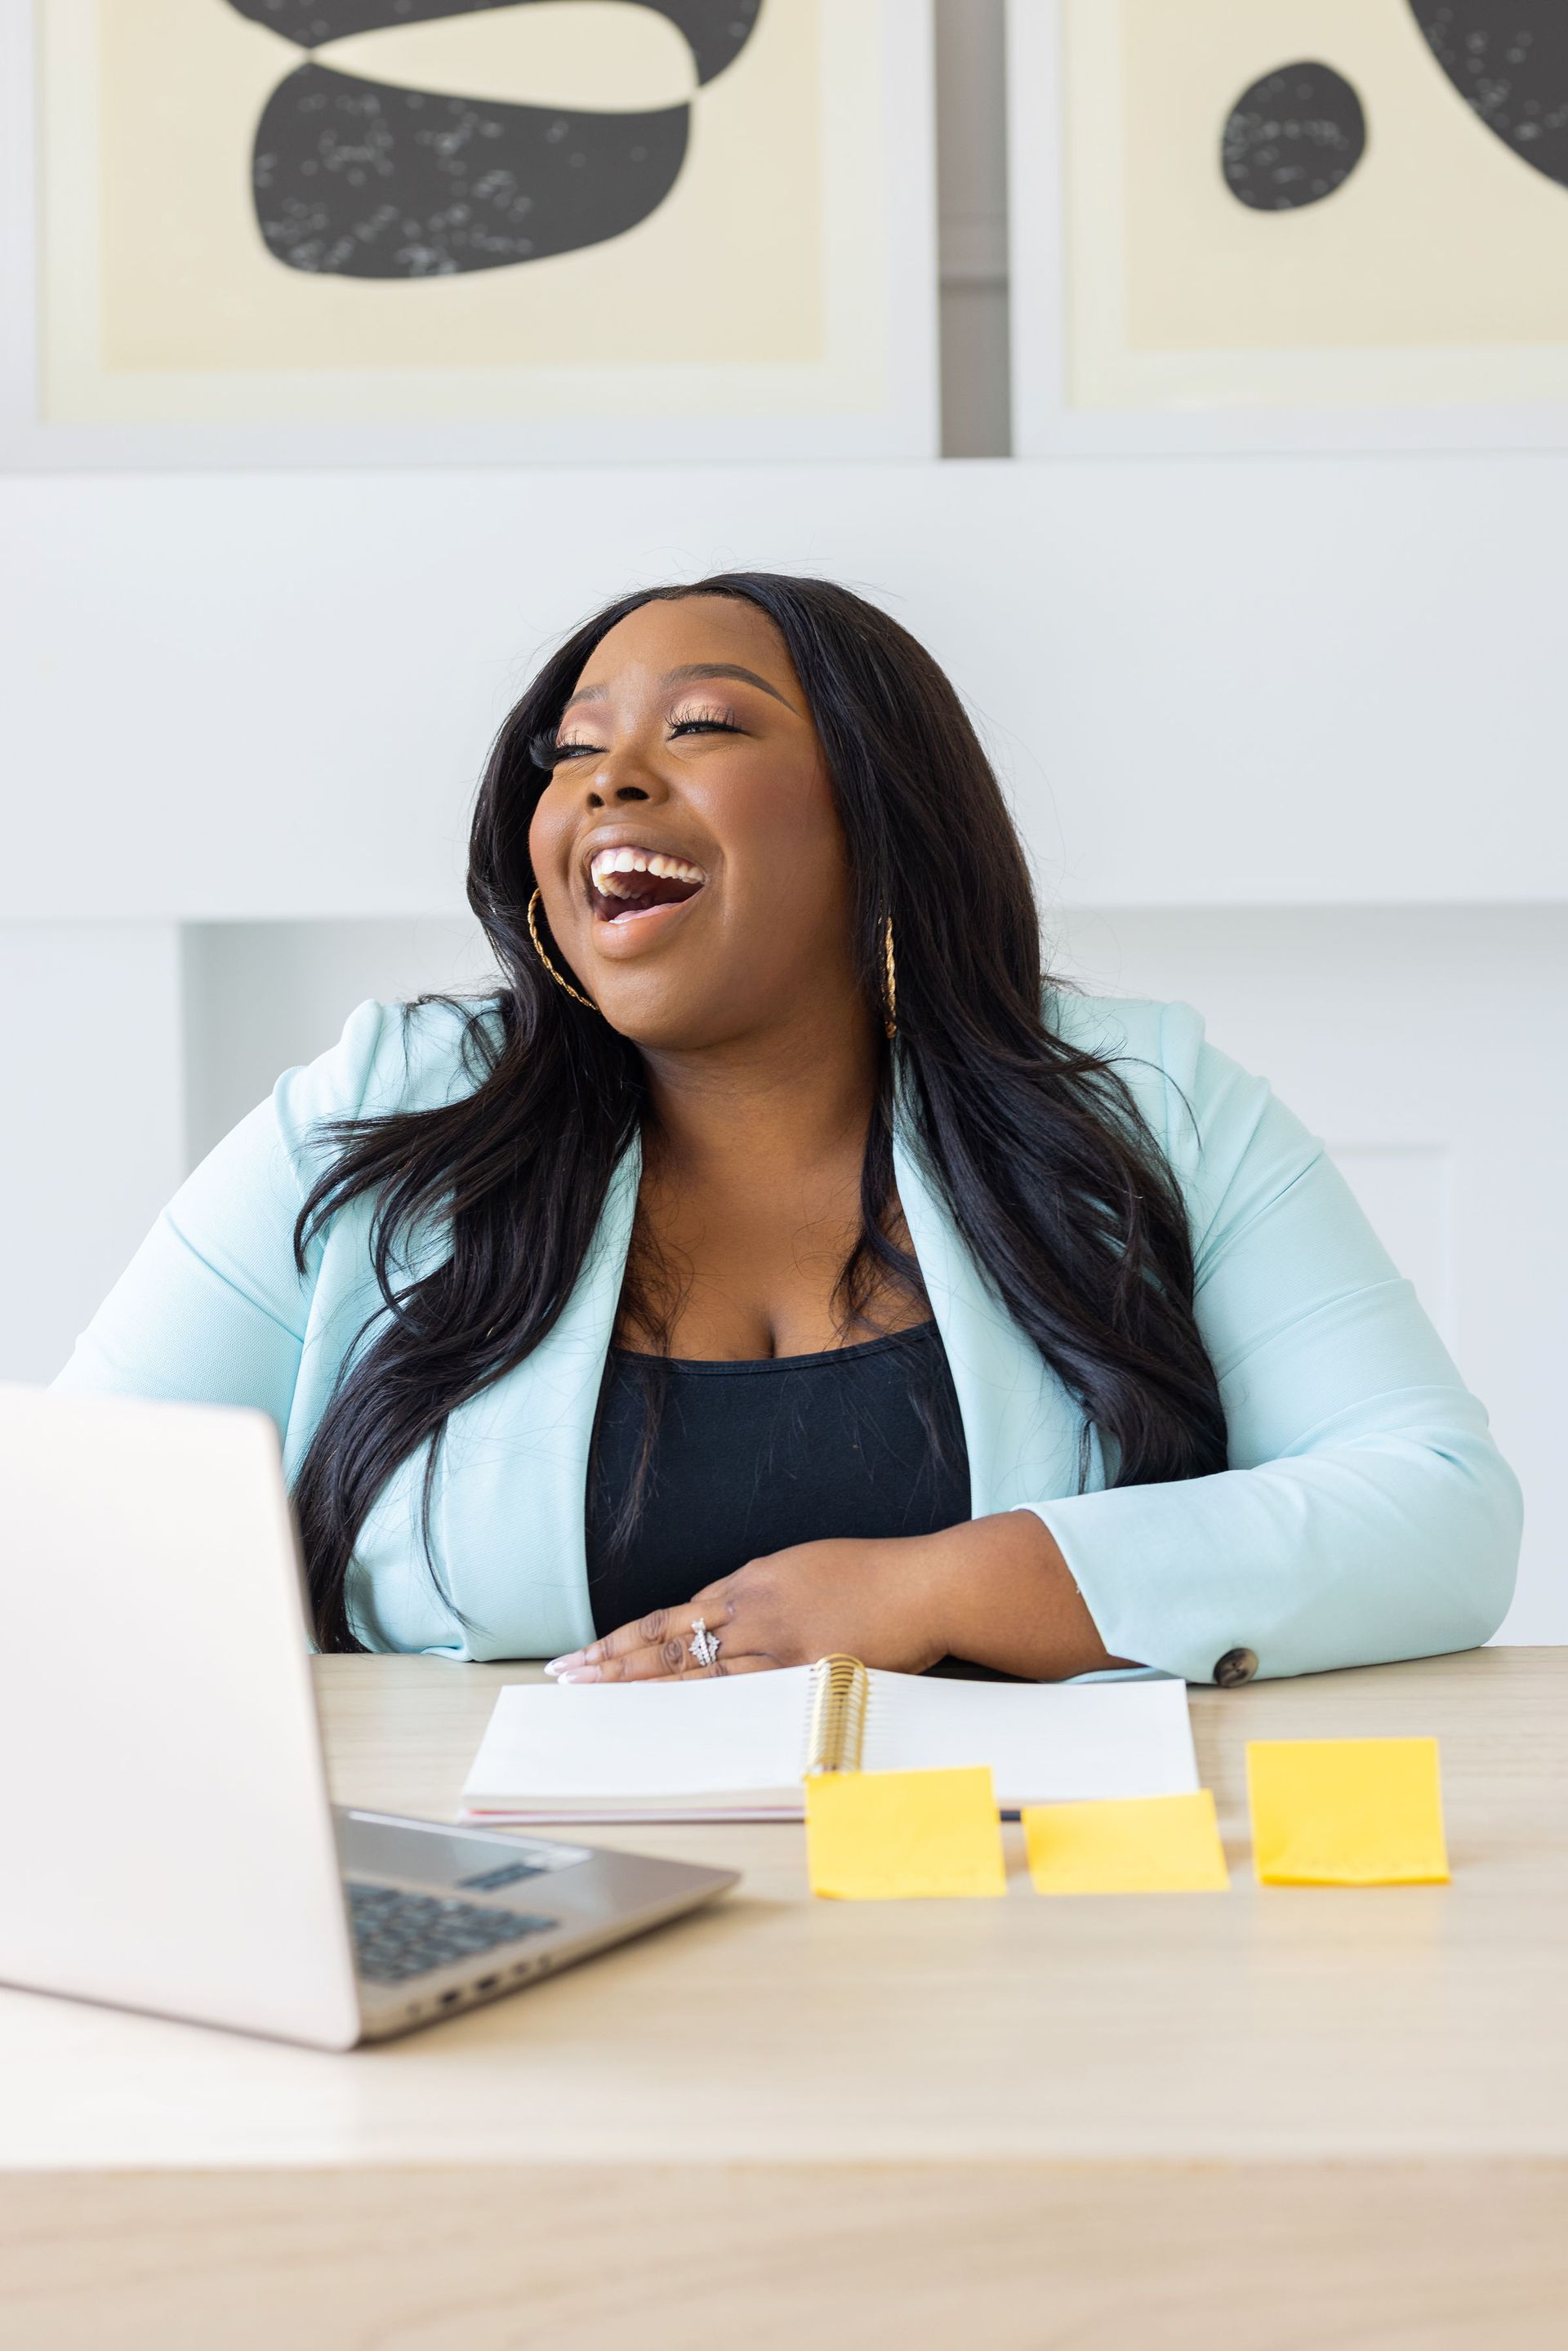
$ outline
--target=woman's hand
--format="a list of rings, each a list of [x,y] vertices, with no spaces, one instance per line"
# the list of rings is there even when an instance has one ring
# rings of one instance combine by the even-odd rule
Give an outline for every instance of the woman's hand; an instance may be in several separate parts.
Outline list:
[[[758,1559],[706,1587],[683,1607],[659,1610],[549,1664],[547,1672],[570,1682],[707,1677],[811,1663],[827,1654],[850,1654],[868,1666],[915,1674],[948,1655],[1043,1680],[1124,1662],[1108,1656],[1052,1534],[1034,1512],[1016,1510],[925,1536],[886,1540],[829,1540],[802,1544]],[[698,1665],[689,1647],[697,1618],[719,1643],[719,1656],[708,1667]]]
[[[702,1589],[685,1607],[655,1611],[546,1667],[565,1682],[713,1677],[794,1666],[841,1651],[883,1667],[917,1673],[946,1653],[926,1563],[920,1559],[923,1539],[828,1540],[801,1544],[751,1561],[734,1573]],[[693,1625],[699,1617],[721,1646],[715,1664],[701,1667],[690,1654]]]

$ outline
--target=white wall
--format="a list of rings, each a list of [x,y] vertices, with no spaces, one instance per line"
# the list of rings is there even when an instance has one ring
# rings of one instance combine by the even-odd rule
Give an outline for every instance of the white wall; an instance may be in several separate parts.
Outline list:
[[[1554,1507],[1565,1395],[1561,1336],[1568,1327],[1568,1250],[1563,1247],[1561,1195],[1568,1155],[1563,1023],[1568,1015],[1568,918],[1561,908],[1353,908],[1080,912],[1060,926],[1067,963],[1088,983],[1125,993],[1186,999],[1206,1012],[1210,1037],[1246,1066],[1261,1072],[1329,1146],[1491,1416],[1496,1436],[1526,1484],[1527,1523],[1519,1594],[1502,1639],[1568,1641],[1562,1531]]]
[[[6,1237],[5,1277],[0,1286],[0,1377],[41,1380],[51,1375],[187,1166],[179,933],[172,925],[129,922],[0,925],[0,999],[9,1015],[0,1140],[0,1229]],[[14,794],[6,791],[6,830]]]
[[[888,602],[961,681],[992,741],[1043,868],[1074,902],[1107,904],[1523,901],[1568,894],[1568,796],[1552,787],[1561,720],[1562,601],[1557,549],[1568,534],[1568,455],[1509,458],[1150,460],[907,466],[15,479],[0,484],[0,538],[8,548],[0,678],[10,771],[30,780],[8,813],[0,918],[218,920],[460,912],[465,812],[486,744],[544,642],[624,585],[739,562],[836,573]]]
[[[472,919],[435,918],[393,920],[193,925],[183,930],[187,1155],[193,1165],[267,1093],[280,1071],[314,1058],[334,1042],[350,1010],[368,998],[398,1002],[423,993],[471,987],[494,973],[486,944]]]
[[[47,1377],[186,1163],[264,1092],[279,1068],[323,1049],[357,999],[455,984],[483,967],[460,893],[466,806],[486,742],[543,642],[625,583],[738,562],[832,570],[882,598],[926,640],[968,694],[1011,785],[1063,952],[1098,982],[1199,1002],[1218,1041],[1259,1069],[1327,1136],[1492,1411],[1532,1504],[1517,1637],[1568,1639],[1568,1591],[1552,1520],[1565,1271],[1553,1207],[1568,1157],[1557,1095],[1568,1007],[1568,798],[1561,789],[1559,546],[1568,532],[1568,457],[1552,455],[1004,465],[1007,421],[1000,0],[941,0],[944,426],[947,465],[0,480],[0,977],[15,1011],[0,1207],[17,1249],[0,1311],[0,1376]]]

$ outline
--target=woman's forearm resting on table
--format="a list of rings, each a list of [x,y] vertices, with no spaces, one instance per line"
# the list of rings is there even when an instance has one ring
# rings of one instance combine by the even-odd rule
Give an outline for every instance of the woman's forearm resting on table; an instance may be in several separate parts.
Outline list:
[[[1054,1680],[1132,1662],[1108,1654],[1054,1535],[1034,1510],[1017,1509],[983,1517],[915,1541],[928,1553],[927,1575],[934,1625],[945,1653],[971,1663],[1035,1679]]]

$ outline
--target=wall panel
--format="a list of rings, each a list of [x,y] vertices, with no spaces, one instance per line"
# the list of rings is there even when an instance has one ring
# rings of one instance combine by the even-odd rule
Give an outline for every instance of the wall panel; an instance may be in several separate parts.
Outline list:
[[[8,1008],[4,1150],[0,1150],[0,1229],[8,1238],[0,1315],[0,1378],[42,1381],[51,1377],[184,1172],[184,1071],[181,1032],[179,940],[172,925],[0,925],[0,998]]]
[[[1568,1327],[1568,1252],[1563,1245],[1562,1192],[1568,1171],[1568,1102],[1563,1087],[1563,1035],[1568,1020],[1568,912],[1551,908],[1124,910],[1060,918],[1054,928],[1062,962],[1096,987],[1192,1002],[1204,1011],[1212,1040],[1262,1074],[1333,1150],[1402,1270],[1414,1280],[1526,1488],[1524,1567],[1504,1639],[1568,1641],[1568,1583],[1552,1502],[1562,1454],[1563,1333]]]
[[[184,929],[184,1042],[187,1095],[186,1151],[193,1165],[268,1092],[282,1071],[314,1059],[336,1042],[350,1011],[367,998],[395,1001],[473,984],[490,966],[483,936],[472,921],[440,917],[403,920],[189,925]]]
[[[212,920],[458,913],[465,815],[486,744],[544,644],[597,602],[633,583],[736,564],[826,571],[868,589],[926,641],[969,698],[1004,768],[1047,886],[1075,904],[1268,904],[1538,899],[1568,895],[1568,802],[1542,768],[1560,729],[1561,601],[1556,549],[1568,531],[1568,455],[1492,457],[595,470],[0,481],[0,537],[9,547],[0,623],[0,748],[18,778],[0,889],[0,918]]]

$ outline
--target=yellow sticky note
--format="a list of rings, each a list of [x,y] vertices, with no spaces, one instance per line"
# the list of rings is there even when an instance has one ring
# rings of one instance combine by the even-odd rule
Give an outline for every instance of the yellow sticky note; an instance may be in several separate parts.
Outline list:
[[[1437,1740],[1428,1737],[1249,1742],[1246,1751],[1256,1876],[1260,1884],[1356,1886],[1443,1882],[1449,1878],[1442,1813]]]
[[[1006,1894],[1005,1860],[990,1770],[980,1769],[829,1773],[809,1777],[804,1783],[810,1879],[814,1895],[842,1899],[995,1896]]]
[[[1210,1791],[1146,1799],[1067,1802],[1027,1809],[1022,1813],[1031,1877],[1038,1892],[1051,1894],[1228,1891],[1229,1880]]]

